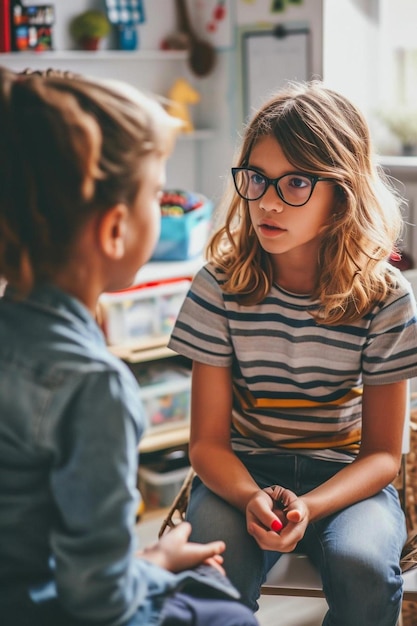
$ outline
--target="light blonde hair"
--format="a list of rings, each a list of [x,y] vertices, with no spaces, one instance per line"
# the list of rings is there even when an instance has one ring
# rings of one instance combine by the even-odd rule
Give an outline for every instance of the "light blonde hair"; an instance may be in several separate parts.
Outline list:
[[[72,245],[86,221],[93,213],[104,213],[120,201],[131,207],[138,193],[143,175],[141,164],[149,154],[168,154],[172,147],[178,126],[177,122],[167,114],[157,101],[122,83],[94,80],[58,71],[15,73],[0,66],[0,275],[20,291],[27,292],[36,282],[48,280],[69,259]]]
[[[319,80],[308,83],[291,83],[261,108],[247,126],[236,166],[248,165],[251,151],[260,137],[271,136],[277,140],[285,156],[295,169],[334,180],[336,201],[333,221],[324,231],[319,248],[316,285],[312,296],[320,302],[318,312],[312,314],[318,322],[333,325],[352,322],[362,317],[385,298],[394,281],[393,275],[387,260],[402,233],[401,199],[388,179],[374,162],[368,124],[356,106],[343,96],[327,88]],[[251,224],[247,201],[240,198],[231,185],[221,205],[226,212],[225,222],[213,235],[207,249],[208,258],[225,272],[224,292],[238,295],[241,304],[261,303],[270,290],[274,279],[271,258],[261,247]]]

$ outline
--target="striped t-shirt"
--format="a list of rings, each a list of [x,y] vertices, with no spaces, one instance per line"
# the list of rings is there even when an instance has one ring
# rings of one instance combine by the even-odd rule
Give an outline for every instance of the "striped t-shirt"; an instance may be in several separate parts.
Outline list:
[[[310,313],[318,305],[309,296],[290,293],[275,285],[260,305],[240,305],[235,296],[223,292],[221,286],[224,279],[223,273],[208,263],[195,277],[179,315],[168,346],[191,360],[211,365],[232,368],[233,384],[232,444],[235,451],[250,450],[254,452],[275,451],[299,453],[330,460],[349,461],[358,453],[361,436],[361,414],[362,384],[379,385],[396,382],[417,375],[417,319],[415,299],[409,284],[397,269],[392,269],[398,276],[398,287],[385,301],[357,322],[338,326],[328,326],[316,323]]]

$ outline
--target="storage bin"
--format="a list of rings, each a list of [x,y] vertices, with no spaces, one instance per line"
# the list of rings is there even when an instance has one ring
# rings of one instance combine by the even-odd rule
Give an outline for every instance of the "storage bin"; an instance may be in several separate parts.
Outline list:
[[[103,328],[108,344],[122,346],[134,343],[137,348],[142,343],[145,348],[158,338],[164,338],[170,334],[183,301],[190,286],[191,279],[174,279],[151,286],[138,286],[119,292],[102,294],[100,300],[103,322]]]
[[[187,475],[189,470],[188,466],[169,471],[155,471],[146,467],[140,466],[138,474],[138,484],[139,490],[147,508],[158,508],[170,506],[181,487],[184,480]]]
[[[162,215],[161,220],[161,228],[160,237],[151,259],[155,261],[184,260],[195,258],[202,254],[208,238],[213,207],[213,203],[204,198],[204,202],[199,208],[177,215]]]
[[[140,386],[140,397],[143,403],[147,418],[147,427],[146,434],[174,428],[188,423],[190,418],[191,372],[187,369],[178,365],[162,365],[130,366]]]

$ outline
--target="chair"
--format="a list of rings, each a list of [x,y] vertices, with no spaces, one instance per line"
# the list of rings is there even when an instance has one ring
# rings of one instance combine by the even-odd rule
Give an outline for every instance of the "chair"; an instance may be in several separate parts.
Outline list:
[[[302,554],[291,553],[282,555],[277,563],[270,571],[261,591],[261,595],[321,598],[325,598],[319,573],[311,563],[306,555]],[[413,539],[409,539],[405,549],[405,554],[407,558],[407,545],[414,539],[412,543],[412,562],[406,559],[403,566],[403,558],[402,563],[404,584],[403,601],[417,602],[417,580],[415,535],[411,535]],[[402,625],[402,617],[400,616],[398,626]],[[404,568],[412,566],[412,569],[404,570]]]
[[[266,595],[325,598],[319,573],[305,554],[289,553],[281,556],[279,560],[270,571],[264,584],[261,589],[261,595]],[[404,591],[403,600],[417,602],[417,530],[410,533],[401,558],[401,564],[404,581]],[[160,528],[159,537],[169,528],[173,527],[179,522],[185,519],[185,514],[191,485],[195,472],[191,467],[180,491],[171,506]],[[410,404],[408,404],[404,428],[401,468],[396,486],[399,492],[403,510],[406,511],[406,496],[407,482],[406,459],[410,449]],[[397,625],[401,626],[402,622],[401,616]]]
[[[319,573],[311,563],[306,555],[292,553],[282,555],[278,562],[270,571],[266,581],[261,590],[261,595],[278,596],[306,597],[315,598],[325,598]],[[417,601],[417,571],[414,560],[414,568],[407,571],[403,571],[404,587],[403,601]],[[400,615],[398,626],[402,625],[402,619]],[[413,551],[415,560],[415,553],[416,549],[414,545]]]
[[[320,575],[305,554],[289,553],[281,556],[279,560],[270,571],[260,593],[266,595],[308,597],[314,597],[325,598]],[[404,582],[404,590],[403,601],[417,601],[417,532],[412,532],[409,536],[402,555],[401,564]],[[399,492],[404,512],[406,509],[406,492],[407,486],[406,457],[410,450],[410,407],[408,403],[404,427],[401,468],[397,488]],[[399,625],[403,622],[400,616]]]

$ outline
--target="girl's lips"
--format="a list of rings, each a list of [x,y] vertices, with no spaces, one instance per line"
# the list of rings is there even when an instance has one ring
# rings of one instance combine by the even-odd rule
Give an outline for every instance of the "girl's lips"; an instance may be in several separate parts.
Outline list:
[[[267,222],[263,222],[258,225],[259,230],[261,231],[262,235],[267,236],[275,236],[280,234],[286,231],[287,230],[274,223],[269,221]]]

